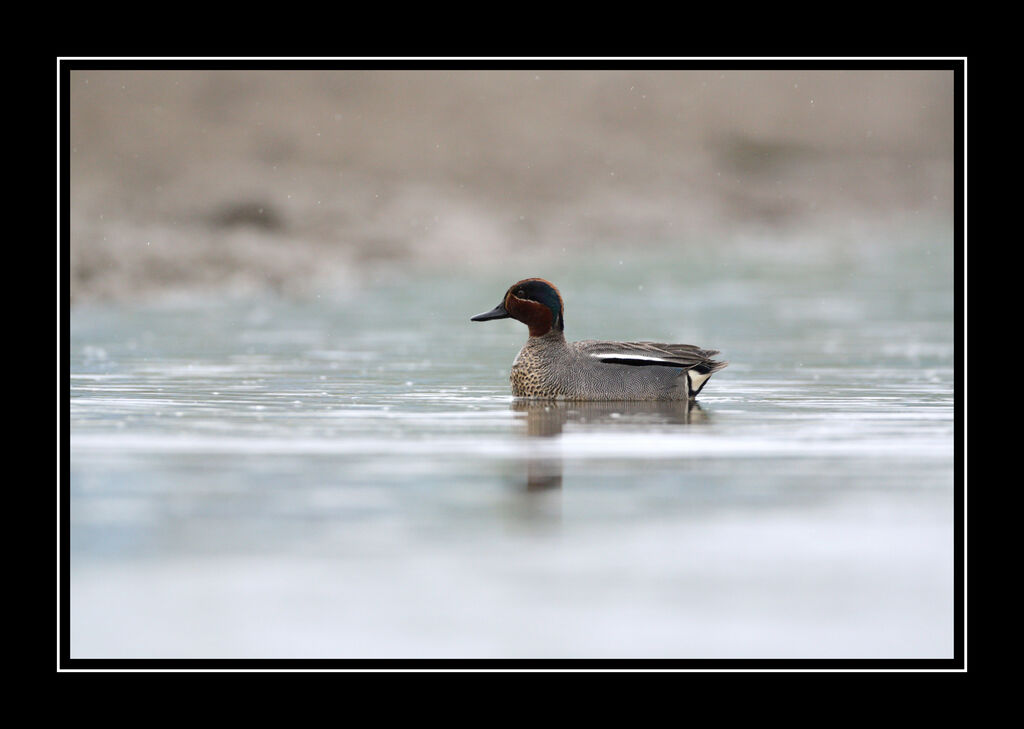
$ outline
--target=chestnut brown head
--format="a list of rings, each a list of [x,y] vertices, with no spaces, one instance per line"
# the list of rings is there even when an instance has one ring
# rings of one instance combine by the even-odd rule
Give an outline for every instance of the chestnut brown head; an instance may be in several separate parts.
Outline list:
[[[542,336],[554,329],[564,332],[564,308],[562,299],[557,289],[549,282],[540,278],[530,278],[519,281],[509,288],[500,304],[492,310],[472,317],[470,321],[483,321],[505,318],[513,318],[526,324],[529,328],[530,336]]]

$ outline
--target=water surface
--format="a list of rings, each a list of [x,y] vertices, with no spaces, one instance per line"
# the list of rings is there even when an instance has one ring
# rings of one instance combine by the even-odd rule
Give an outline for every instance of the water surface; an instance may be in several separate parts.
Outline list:
[[[77,307],[71,319],[71,657],[678,658],[730,657],[947,658],[953,654],[953,315],[951,254],[944,236],[927,233],[860,249],[826,242],[761,256],[756,243],[727,255],[605,250],[582,263],[558,257],[542,270],[513,264],[502,270],[374,275],[307,300],[207,297],[158,305]],[[731,366],[713,377],[696,405],[525,403],[510,397],[507,371],[527,332],[516,322],[469,323],[469,316],[491,308],[513,280],[539,274],[563,290],[568,338],[680,341],[720,350]]]

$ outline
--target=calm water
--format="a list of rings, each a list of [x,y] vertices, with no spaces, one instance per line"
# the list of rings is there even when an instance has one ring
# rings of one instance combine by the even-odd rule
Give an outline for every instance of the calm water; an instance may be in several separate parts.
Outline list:
[[[681,264],[673,251],[593,255],[582,265],[560,255],[547,266],[510,264],[506,271],[368,276],[306,301],[207,298],[157,306],[75,308],[71,322],[71,657],[952,657],[953,647],[953,310],[951,250],[948,236],[925,232],[906,240],[859,246],[811,240],[767,253],[754,241],[721,254],[706,252]],[[731,366],[711,379],[697,407],[614,403],[525,405],[510,398],[507,369],[527,334],[517,322],[469,323],[470,316],[493,307],[512,280],[539,274],[563,290],[568,337],[681,341],[719,349]]]

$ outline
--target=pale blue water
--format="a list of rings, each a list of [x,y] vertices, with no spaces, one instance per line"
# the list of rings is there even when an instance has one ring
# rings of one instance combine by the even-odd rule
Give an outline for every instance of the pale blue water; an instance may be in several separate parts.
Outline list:
[[[842,240],[804,240],[788,248],[754,242],[682,257],[673,247],[642,253],[609,249],[576,261],[567,253],[544,265],[510,262],[506,270],[371,274],[310,300],[197,298],[174,304],[75,308],[71,322],[71,657],[834,657],[945,658],[953,654],[953,329],[952,252],[947,237],[927,230],[910,238],[856,247]],[[620,404],[524,406],[510,398],[507,369],[527,334],[517,322],[469,323],[469,316],[491,308],[515,279],[540,275],[553,280],[564,294],[568,337],[686,342],[721,350],[731,366],[711,379],[696,408]]]

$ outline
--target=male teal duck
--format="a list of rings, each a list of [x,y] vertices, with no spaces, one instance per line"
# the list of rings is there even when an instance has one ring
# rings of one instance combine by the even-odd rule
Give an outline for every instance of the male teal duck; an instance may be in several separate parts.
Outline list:
[[[542,278],[527,278],[516,283],[508,289],[501,302],[492,310],[472,317],[471,322],[513,318],[529,326],[529,338],[513,362],[510,377],[513,394],[518,397],[575,400],[695,400],[713,373],[725,367],[729,363],[710,359],[719,351],[702,349],[693,345],[646,342],[579,341],[567,342],[564,335],[564,306],[562,298],[555,286]]]

